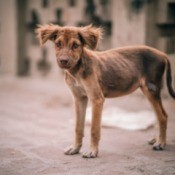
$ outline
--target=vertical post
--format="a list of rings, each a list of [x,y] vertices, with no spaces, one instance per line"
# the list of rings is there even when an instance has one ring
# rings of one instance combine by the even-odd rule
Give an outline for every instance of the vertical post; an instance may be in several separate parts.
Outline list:
[[[26,55],[26,46],[25,48],[26,44],[25,42],[26,40],[26,16],[27,4],[27,0],[16,0],[17,2],[17,21],[18,19],[17,24],[17,42],[18,40],[17,49],[17,59],[18,57],[17,64],[17,73],[18,75],[22,75],[24,71],[23,69],[25,65],[24,66],[25,62],[24,63]]]

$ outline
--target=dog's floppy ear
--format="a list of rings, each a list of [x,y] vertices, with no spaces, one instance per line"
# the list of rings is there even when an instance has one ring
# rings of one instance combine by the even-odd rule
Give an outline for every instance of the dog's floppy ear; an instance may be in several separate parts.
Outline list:
[[[56,39],[58,32],[59,34],[60,27],[57,25],[49,24],[45,24],[47,25],[38,25],[37,29],[35,31],[37,35],[37,37],[39,40],[41,46],[48,40],[54,41]]]
[[[102,37],[103,32],[102,28],[93,27],[92,25],[87,25],[89,26],[81,27],[79,32],[80,38],[82,41],[82,42],[84,45],[89,47],[90,49],[95,50],[97,46],[98,42]]]

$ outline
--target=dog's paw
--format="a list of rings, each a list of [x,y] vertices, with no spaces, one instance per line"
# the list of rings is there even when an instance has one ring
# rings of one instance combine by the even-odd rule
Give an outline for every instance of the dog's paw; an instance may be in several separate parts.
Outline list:
[[[64,152],[65,155],[71,155],[78,154],[81,147],[76,147],[73,146],[66,148]]]
[[[153,146],[153,150],[157,151],[161,151],[165,149],[165,145],[167,144],[164,143],[156,142]]]
[[[82,157],[85,158],[96,158],[98,154],[98,151],[89,151],[84,153],[83,153]]]
[[[154,138],[148,141],[149,146],[150,145],[154,145],[156,142],[156,138]]]

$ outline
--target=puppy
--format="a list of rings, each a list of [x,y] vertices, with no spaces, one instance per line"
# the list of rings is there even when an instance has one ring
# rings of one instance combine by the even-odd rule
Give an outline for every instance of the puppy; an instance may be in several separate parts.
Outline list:
[[[167,85],[170,95],[175,99],[175,93],[172,87],[171,67],[167,55],[155,49],[145,46],[140,46],[124,47],[100,52],[94,51],[102,34],[102,29],[91,26],[91,25],[83,27],[62,27],[55,25],[40,25],[36,30],[41,46],[48,40],[52,40],[55,46],[57,64],[61,68],[65,70],[65,80],[72,92],[74,99],[76,120],[75,133],[75,143],[65,151],[65,155],[71,155],[79,153],[82,143],[82,139],[84,135],[85,116],[88,99],[91,102],[92,108],[91,139],[90,150],[82,155],[85,158],[95,158],[98,154],[98,147],[100,138],[101,120],[103,105],[105,98],[122,96],[132,92],[139,88],[141,89],[152,105],[157,117],[159,126],[159,133],[158,137],[151,140],[149,144],[153,144],[153,150],[160,150],[164,149],[166,142],[167,115],[162,105],[160,94],[162,85],[163,75],[166,70],[166,75]]]

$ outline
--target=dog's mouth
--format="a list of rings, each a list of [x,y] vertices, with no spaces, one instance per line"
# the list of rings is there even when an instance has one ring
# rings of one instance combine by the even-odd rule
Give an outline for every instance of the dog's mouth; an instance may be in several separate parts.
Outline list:
[[[68,69],[72,66],[70,66],[70,61],[62,61],[64,60],[61,61],[57,60],[57,63],[60,68],[64,69]]]
[[[57,63],[60,68],[63,69],[71,69],[76,66],[79,61],[76,62],[74,59],[74,61],[70,59],[67,61],[61,61],[57,59]]]
[[[63,69],[69,69],[71,67],[68,63],[67,65],[59,64],[59,67]]]

